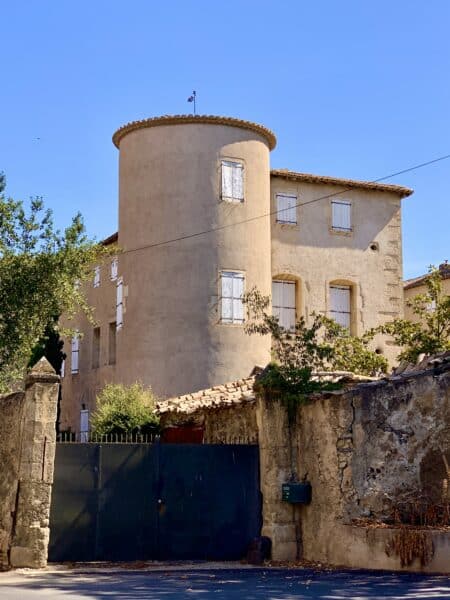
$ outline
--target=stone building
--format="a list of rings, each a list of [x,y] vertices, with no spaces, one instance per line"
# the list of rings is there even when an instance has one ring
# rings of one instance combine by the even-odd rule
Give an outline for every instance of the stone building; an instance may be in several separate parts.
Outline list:
[[[125,124],[112,138],[119,151],[119,229],[104,244],[118,243],[118,257],[95,267],[87,301],[95,308],[96,327],[80,317],[74,322],[83,337],[69,341],[63,386],[61,427],[86,430],[97,392],[108,382],[131,383],[140,379],[162,397],[176,396],[247,376],[255,364],[264,365],[270,360],[270,339],[246,336],[243,329],[244,311],[240,295],[255,286],[264,294],[272,294],[274,311],[288,328],[300,314],[308,319],[313,311],[333,316],[357,334],[403,313],[401,219],[401,199],[413,193],[405,187],[270,169],[270,152],[276,145],[275,135],[263,126],[232,118],[188,115],[159,117]],[[375,340],[377,350],[393,360],[397,351],[381,338]]]
[[[404,309],[405,318],[416,322],[418,318],[413,312],[410,306],[406,303],[418,295],[427,293],[427,288],[426,283],[428,275],[427,274],[414,278],[405,280],[404,285],[404,300],[405,304]],[[446,261],[439,265],[439,270],[442,280],[442,292],[446,295],[450,295],[450,264]],[[430,311],[434,309],[432,303],[429,307]]]

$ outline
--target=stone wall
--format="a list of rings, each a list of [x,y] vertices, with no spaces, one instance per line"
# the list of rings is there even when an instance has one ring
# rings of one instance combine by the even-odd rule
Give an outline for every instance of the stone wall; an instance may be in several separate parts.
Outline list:
[[[41,359],[31,372],[26,381],[25,391],[18,393],[0,397],[0,459],[2,467],[0,474],[0,571],[13,567],[42,567],[46,565],[49,534],[49,517],[55,446],[55,431],[59,378],[45,359]]]
[[[262,489],[264,496],[264,532],[272,538],[275,560],[295,559],[299,555],[306,559],[351,567],[393,569],[401,569],[399,556],[385,553],[386,546],[398,530],[394,527],[393,512],[414,499],[426,498],[430,503],[450,501],[448,475],[445,461],[450,462],[450,370],[438,369],[396,377],[372,384],[361,384],[345,392],[315,399],[299,409],[290,443],[287,421],[283,419],[279,403],[272,403],[259,399],[258,422],[260,426]],[[450,572],[450,531],[428,529],[426,535],[434,544],[434,559],[422,568],[416,560],[409,570],[442,571]],[[281,501],[281,479],[287,480],[292,473],[300,480],[306,479],[312,483],[313,497],[310,505],[292,508]],[[379,523],[392,523],[391,527],[377,527]]]

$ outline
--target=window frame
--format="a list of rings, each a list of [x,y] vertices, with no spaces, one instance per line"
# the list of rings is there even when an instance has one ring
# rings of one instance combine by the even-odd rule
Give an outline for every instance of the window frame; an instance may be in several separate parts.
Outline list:
[[[116,331],[120,331],[123,327],[124,301],[124,292],[123,277],[118,277],[116,285]]]
[[[114,257],[111,261],[110,270],[110,277],[111,281],[116,281],[118,278],[118,257]]]
[[[297,318],[297,283],[295,280],[283,279],[272,279],[272,313],[274,316],[278,316],[278,324],[288,331],[294,331]],[[279,306],[275,305],[274,300],[274,285],[281,285],[279,284],[293,286],[293,290],[294,306]],[[294,315],[293,322],[289,327],[285,327],[282,323],[282,318],[281,311],[293,311]],[[275,315],[274,309],[280,309],[280,315]],[[283,293],[281,291],[281,297],[283,297]]]
[[[71,343],[71,374],[73,375],[79,373],[79,369],[80,339],[76,333],[72,338]],[[76,357],[76,360],[73,358]]]
[[[237,159],[225,158],[221,158],[220,163],[220,197],[222,201],[234,204],[240,204],[244,203],[245,199],[245,166],[244,161]],[[233,193],[233,176],[235,167],[240,169],[241,173],[241,179],[242,197],[234,196]],[[230,167],[232,168],[231,183],[231,196],[226,196],[224,193],[224,166]]]
[[[228,269],[224,269],[220,271],[219,284],[220,316],[219,320],[220,324],[227,325],[241,326],[245,323],[244,305],[242,301],[242,298],[245,293],[245,273],[246,272]],[[223,291],[224,287],[223,282],[225,276],[232,281],[232,296],[224,296]],[[242,281],[242,291],[241,296],[237,297],[234,296],[234,280],[238,280]],[[231,318],[224,317],[224,300],[231,300]],[[238,317],[235,317],[234,312],[235,302],[240,301],[240,306],[242,313],[242,318]]]
[[[94,269],[94,274],[93,287],[96,288],[100,287],[101,279],[101,269],[99,265],[96,265]]]

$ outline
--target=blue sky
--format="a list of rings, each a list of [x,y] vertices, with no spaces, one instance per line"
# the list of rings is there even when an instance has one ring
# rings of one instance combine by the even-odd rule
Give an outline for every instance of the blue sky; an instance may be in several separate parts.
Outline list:
[[[117,151],[111,142],[111,134],[127,121],[163,114],[191,112],[186,100],[193,89],[198,91],[198,113],[234,116],[259,122],[274,130],[279,141],[271,159],[273,167],[351,178],[374,179],[450,152],[450,1],[380,0],[373,2],[349,0],[282,1],[246,0],[224,3],[207,1],[93,0],[10,0],[2,3],[1,95],[0,100],[0,169],[6,173],[9,195],[26,199],[32,195],[42,195],[55,214],[56,223],[62,228],[76,211],[82,211],[89,234],[100,240],[117,229]],[[403,202],[404,273],[407,278],[425,272],[428,265],[449,259],[449,182],[450,164],[448,160],[391,180],[415,188],[415,194]]]

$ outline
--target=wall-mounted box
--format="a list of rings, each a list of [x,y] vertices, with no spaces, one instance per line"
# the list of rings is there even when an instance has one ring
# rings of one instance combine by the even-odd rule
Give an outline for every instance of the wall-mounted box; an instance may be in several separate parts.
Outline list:
[[[312,492],[311,484],[308,482],[303,483],[288,483],[282,484],[282,500],[292,504],[308,504],[311,502]]]

